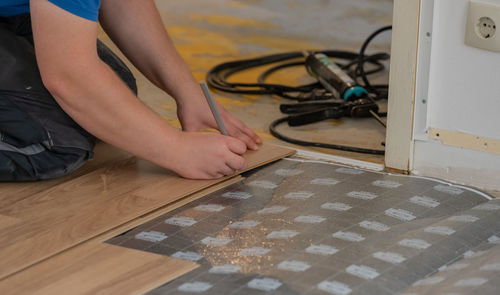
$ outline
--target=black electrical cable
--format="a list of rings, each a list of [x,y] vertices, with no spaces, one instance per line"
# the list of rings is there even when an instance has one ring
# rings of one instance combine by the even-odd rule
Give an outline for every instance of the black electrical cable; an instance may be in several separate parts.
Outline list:
[[[310,92],[314,89],[320,86],[316,83],[298,86],[291,86],[278,84],[264,83],[262,78],[256,83],[228,82],[229,77],[235,74],[252,68],[289,60],[294,59],[302,58],[302,62],[297,62],[279,65],[277,69],[269,69],[270,72],[264,73],[264,77],[277,70],[291,66],[304,65],[305,60],[302,52],[289,52],[285,53],[268,55],[256,58],[233,61],[220,64],[209,70],[206,78],[208,85],[218,90],[232,93],[245,94],[272,94],[294,99],[288,93],[295,93],[299,92],[304,93]],[[313,51],[322,53],[332,58],[348,61],[347,65],[351,66],[356,64],[360,61],[358,53],[346,51],[330,50],[323,50],[319,51]],[[384,53],[374,54],[375,55],[366,56],[362,59],[363,63],[370,63],[376,68],[368,73],[368,75],[382,71],[385,67],[379,62],[388,58],[388,55]],[[340,66],[344,68],[344,64],[337,62]]]
[[[312,142],[304,141],[288,137],[282,134],[277,131],[277,126],[288,121],[289,117],[288,116],[276,120],[270,124],[269,129],[271,134],[277,138],[287,142],[303,146],[310,146],[340,150],[352,152],[363,153],[367,154],[384,155],[384,151],[382,150],[367,149],[363,148],[347,146],[316,142]]]
[[[324,90],[319,82],[304,85],[294,86],[268,83],[264,82],[266,78],[276,71],[291,67],[305,65],[305,59],[302,52],[289,52],[285,53],[274,54],[248,59],[233,61],[220,64],[208,71],[206,78],[208,85],[220,91],[241,94],[260,94],[277,95],[287,99],[299,100],[310,99],[332,98],[326,94],[316,94],[316,90]],[[374,38],[383,32],[392,29],[392,26],[386,26],[372,33],[364,42],[359,53],[347,51],[333,50],[314,50],[310,52],[322,53],[333,59],[345,71],[356,80],[361,79],[365,87],[371,94],[373,99],[387,99],[388,85],[373,85],[368,81],[368,76],[382,71],[386,68],[382,62],[390,58],[388,53],[377,53],[370,55],[366,55],[366,50]],[[369,154],[384,154],[384,150],[378,150],[316,142],[309,142],[291,138],[283,135],[276,130],[277,126],[288,121],[288,116],[271,122],[269,129],[272,135],[282,140],[299,145],[320,147]],[[281,63],[264,71],[258,78],[256,83],[229,82],[229,78],[234,74],[257,67],[275,63]],[[373,67],[369,70],[364,69],[367,63]],[[288,60],[297,60],[291,62]]]
[[[370,74],[365,72],[364,66],[365,60],[365,52],[368,46],[373,39],[377,36],[383,32],[390,30],[392,30],[392,26],[386,26],[377,30],[368,37],[365,41],[361,47],[359,55],[359,62],[358,62],[356,71],[359,76],[360,76],[364,83],[364,88],[371,92],[378,94],[378,89],[372,86],[367,77]],[[384,85],[386,89],[387,87],[388,89],[388,85]]]

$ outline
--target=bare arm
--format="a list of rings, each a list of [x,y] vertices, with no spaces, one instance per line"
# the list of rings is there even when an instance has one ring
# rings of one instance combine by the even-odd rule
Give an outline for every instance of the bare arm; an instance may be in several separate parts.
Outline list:
[[[185,131],[198,131],[206,127],[217,128],[216,123],[208,107],[198,84],[175,48],[165,29],[153,0],[103,0],[100,15],[101,25],[117,45],[142,73],[151,81],[174,97],[178,106],[178,115]],[[226,111],[222,106],[218,105],[223,119],[230,135],[245,142],[248,148],[255,149],[261,141],[259,137],[239,120]]]
[[[155,113],[140,102],[111,69],[99,59],[96,48],[97,24],[73,15],[44,0],[32,0],[31,6],[32,25],[38,64],[44,84],[62,108],[78,123],[88,131],[101,139],[140,157],[172,170],[183,176],[193,178],[212,178],[230,174],[244,166],[244,160],[239,155],[245,151],[245,145],[237,140],[216,134],[200,133],[189,134],[180,132],[170,126]],[[197,158],[195,150],[205,147],[205,158]]]

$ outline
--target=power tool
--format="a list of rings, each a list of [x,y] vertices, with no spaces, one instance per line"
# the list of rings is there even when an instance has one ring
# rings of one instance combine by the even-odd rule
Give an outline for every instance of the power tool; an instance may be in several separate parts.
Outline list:
[[[296,115],[290,117],[288,122],[289,126],[297,126],[320,121],[327,119],[337,119],[344,116],[357,117],[367,117],[372,116],[381,124],[386,127],[385,123],[380,117],[378,111],[378,105],[370,98],[369,93],[366,89],[360,86],[346,73],[336,64],[330,60],[328,56],[320,52],[319,53],[304,51],[305,63],[307,71],[321,83],[323,87],[333,94],[338,96],[346,102],[342,104],[334,102],[330,103],[301,103],[293,105],[282,105],[280,110],[284,113],[290,113],[289,110],[293,108]]]
[[[305,58],[305,65],[309,73],[319,81],[323,86],[327,90],[334,94],[339,94],[340,97],[346,101],[354,100],[360,98],[368,97],[368,91],[362,87],[357,85],[354,80],[337,65],[333,62],[323,53],[316,53],[304,51],[303,53]]]

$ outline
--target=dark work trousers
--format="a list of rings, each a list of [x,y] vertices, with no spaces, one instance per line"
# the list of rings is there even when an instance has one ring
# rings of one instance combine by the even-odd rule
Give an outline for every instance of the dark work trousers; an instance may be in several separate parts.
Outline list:
[[[0,181],[31,181],[55,178],[69,173],[77,169],[93,156],[93,150],[95,138],[83,129],[66,114],[43,85],[36,61],[29,13],[7,18],[0,18]],[[113,69],[128,86],[137,94],[135,79],[126,65],[101,42],[97,39],[97,48],[100,58]]]

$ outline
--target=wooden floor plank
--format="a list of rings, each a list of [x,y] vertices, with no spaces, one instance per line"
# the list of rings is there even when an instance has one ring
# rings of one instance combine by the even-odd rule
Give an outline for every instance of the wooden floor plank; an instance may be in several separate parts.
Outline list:
[[[6,206],[11,206],[17,202],[33,195],[39,193],[66,182],[106,166],[111,163],[133,157],[131,155],[112,146],[102,142],[97,142],[95,149],[95,158],[87,163],[79,169],[70,174],[56,179],[41,181],[34,183],[17,182],[7,183],[2,183],[0,189],[0,208],[4,208]]]
[[[238,182],[242,181],[243,177],[239,175],[225,181],[212,186],[192,194],[186,197],[158,208],[158,209],[151,211],[144,215],[138,217],[120,226],[102,234],[94,238],[95,241],[103,242],[138,226],[154,219],[187,204],[205,196],[216,191],[224,188]]]
[[[279,159],[294,153],[294,151],[277,145],[268,145],[270,144],[261,146],[260,151],[256,152],[249,152],[245,155],[248,165],[246,171],[250,170],[256,167],[261,166]],[[133,194],[149,199],[161,199],[165,194],[167,192],[174,190],[181,189],[182,184],[178,183],[173,183],[168,179],[166,179],[160,182],[159,182],[153,186],[144,187],[137,190],[133,192]],[[178,188],[171,187],[173,185],[179,186]]]
[[[225,179],[200,181],[185,179],[149,163],[132,158],[116,163],[110,167],[102,168],[61,184],[0,209],[0,214],[22,220],[4,228],[0,237],[0,260],[2,264],[0,271],[0,278],[6,277],[31,265],[56,254],[68,248],[83,242],[158,208],[162,207],[195,192],[221,182]],[[245,155],[250,169],[293,153],[290,149],[269,145],[263,145],[259,152],[249,152]]]
[[[4,230],[4,229],[19,223],[21,220],[17,218],[10,217],[8,216],[0,215],[0,230]]]
[[[6,294],[131,294],[142,294],[196,268],[196,263],[155,254],[111,245],[94,242],[85,244],[69,250],[29,269],[0,282],[0,294]]]

